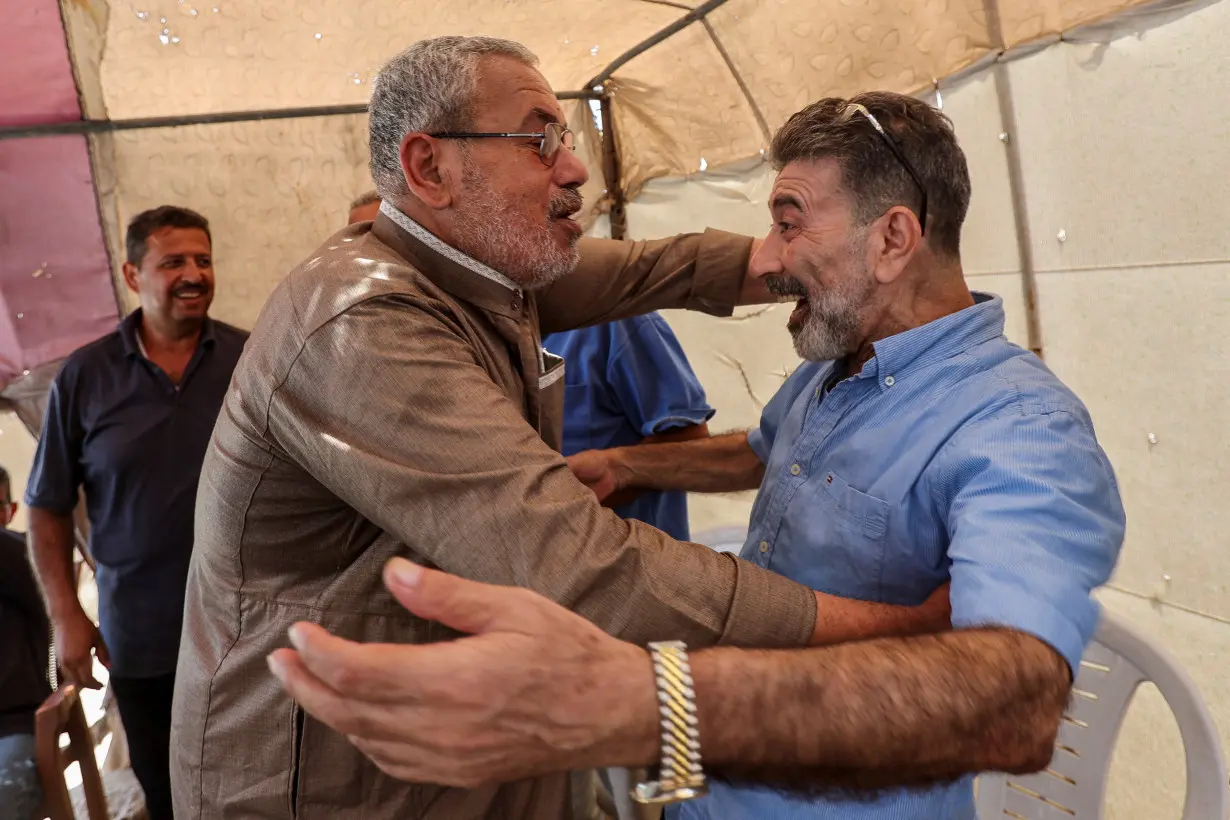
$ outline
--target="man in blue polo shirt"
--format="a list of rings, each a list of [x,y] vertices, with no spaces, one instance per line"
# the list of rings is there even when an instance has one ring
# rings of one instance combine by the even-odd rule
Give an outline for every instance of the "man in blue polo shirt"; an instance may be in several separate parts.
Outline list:
[[[605,324],[547,335],[542,346],[565,360],[565,399],[562,452],[566,457],[585,450],[599,450],[636,444],[684,440],[708,436],[707,422],[715,414],[671,328],[661,316],[655,313]],[[632,490],[605,500],[621,518],[639,520],[652,525],[679,540],[689,540],[686,492]]]
[[[26,494],[29,509],[31,552],[54,625],[56,658],[67,682],[96,689],[92,653],[109,669],[111,686],[126,730],[133,770],[144,790],[150,820],[171,820],[169,741],[173,689],[193,532],[196,490],[205,451],[247,333],[207,317],[214,290],[210,231],[205,217],[184,208],[165,206],[139,214],[128,226],[123,271],[127,285],[139,295],[141,305],[110,334],[70,354],[54,380]],[[73,509],[83,486],[91,529],[90,548],[97,566],[100,627],[96,627],[81,606],[73,580]]]

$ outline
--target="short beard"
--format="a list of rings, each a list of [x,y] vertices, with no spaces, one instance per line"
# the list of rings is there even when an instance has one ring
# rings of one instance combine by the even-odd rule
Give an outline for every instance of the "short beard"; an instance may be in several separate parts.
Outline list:
[[[465,192],[463,203],[456,208],[454,239],[458,250],[503,274],[524,288],[532,290],[545,287],[574,270],[579,261],[578,237],[572,237],[567,247],[561,248],[550,221],[533,223],[511,204],[508,197],[496,191],[468,155],[464,160],[462,180]],[[566,213],[581,208],[580,193],[565,188],[551,200],[550,213]]]
[[[790,328],[794,348],[798,356],[806,361],[819,362],[839,360],[856,353],[860,345],[865,313],[875,288],[875,280],[863,261],[860,242],[852,241],[843,261],[849,271],[858,273],[847,278],[837,287],[820,289],[804,285],[802,281],[790,276],[767,277],[769,290],[780,296],[807,296],[808,314],[801,327]]]
[[[863,308],[870,296],[874,286],[870,278],[860,278],[852,281],[839,292],[827,291],[809,297],[809,314],[802,327],[792,334],[795,351],[802,359],[818,362],[842,359],[857,352],[862,328]]]

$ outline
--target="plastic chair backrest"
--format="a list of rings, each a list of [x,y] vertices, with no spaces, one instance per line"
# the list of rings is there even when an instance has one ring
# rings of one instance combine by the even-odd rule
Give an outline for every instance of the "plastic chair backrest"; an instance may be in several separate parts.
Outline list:
[[[76,687],[67,684],[53,692],[37,711],[35,719],[35,755],[44,797],[44,814],[52,820],[76,820],[63,771],[75,761],[79,764],[90,820],[109,820],[104,787],[97,768],[91,734],[83,712]],[[62,733],[69,733],[69,745],[61,750],[59,743]]]
[[[1008,776],[991,772],[978,777],[976,802],[979,820],[1099,820],[1104,817],[1104,797],[1113,750],[1125,713],[1138,686],[1145,681],[1154,683],[1173,712],[1185,746],[1187,788],[1182,820],[1225,820],[1230,809],[1230,797],[1224,756],[1213,720],[1192,680],[1168,655],[1111,614],[1104,611],[1098,633],[1086,651],[1073,690],[1069,708],[1060,725],[1055,754],[1047,771],[1027,776]]]

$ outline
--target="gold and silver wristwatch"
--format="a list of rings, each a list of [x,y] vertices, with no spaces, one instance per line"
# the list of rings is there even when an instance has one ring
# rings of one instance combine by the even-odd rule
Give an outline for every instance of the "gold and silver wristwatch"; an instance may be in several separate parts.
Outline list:
[[[649,643],[655,678],[660,719],[662,751],[658,779],[638,783],[632,793],[633,799],[642,804],[671,804],[704,796],[708,791],[705,775],[702,769],[697,714],[691,674],[685,643],[679,641]]]

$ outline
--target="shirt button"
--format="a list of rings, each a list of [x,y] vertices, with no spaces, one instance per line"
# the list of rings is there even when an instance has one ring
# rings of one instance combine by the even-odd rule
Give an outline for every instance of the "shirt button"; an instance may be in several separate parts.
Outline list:
[[[519,311],[521,308],[521,300],[520,296],[514,296],[512,300],[511,305],[512,309]]]
[[[798,476],[803,471],[800,465],[796,463],[790,467],[790,473],[794,476]]]
[[[895,384],[895,380],[894,376],[890,375],[884,378],[884,384],[889,387],[893,386]]]
[[[761,541],[759,545],[759,550],[762,554],[768,552],[769,546],[768,541]]]
[[[833,475],[829,474],[826,479],[826,483],[831,484],[833,483]]]

